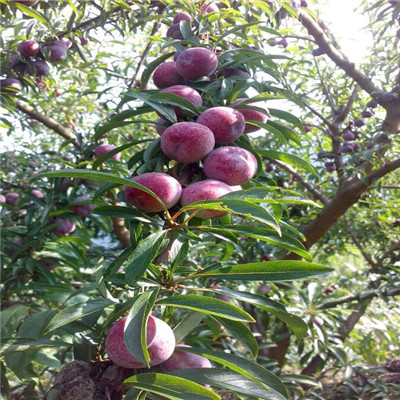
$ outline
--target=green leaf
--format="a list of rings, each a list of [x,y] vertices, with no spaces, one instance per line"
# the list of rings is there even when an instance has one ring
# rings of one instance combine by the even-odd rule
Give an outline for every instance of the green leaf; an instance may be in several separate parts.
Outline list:
[[[277,121],[268,120],[267,125],[271,128],[277,131],[284,136],[286,140],[290,140],[299,145],[303,144],[302,143],[296,132],[291,129],[285,125]],[[269,130],[272,132],[270,128]]]
[[[262,203],[267,203],[272,205],[277,204],[299,204],[315,206],[321,208],[318,204],[313,201],[309,199],[305,199],[293,191],[281,189],[277,187],[268,187],[264,186],[245,190],[231,192],[225,195],[217,200],[232,199],[241,199],[253,202]]]
[[[172,296],[161,300],[156,303],[159,305],[165,305],[183,308],[192,310],[233,320],[248,322],[254,322],[253,317],[249,314],[241,309],[222,300],[208,297],[189,294],[187,295]]]
[[[161,93],[156,93],[151,95],[150,98],[151,101],[156,101],[165,104],[178,106],[181,108],[189,111],[198,116],[200,112],[199,112],[198,108],[189,101],[182,97],[178,95],[170,93],[163,93],[159,92]]]
[[[189,379],[182,378],[165,374],[155,373],[140,373],[142,374],[135,375],[125,380],[125,383],[135,388],[141,389],[164,396],[168,399],[175,400],[205,400],[209,399],[214,400],[219,400],[222,398],[210,390],[198,384],[193,382]]]
[[[91,179],[91,180],[130,186],[141,190],[150,195],[158,201],[163,207],[166,212],[168,210],[163,202],[157,195],[147,188],[129,179],[123,178],[113,175],[102,172],[96,171],[92,171],[77,169],[63,169],[65,170],[52,171],[39,174],[34,177],[37,179],[45,177],[51,178],[64,177],[69,177],[85,179]]]
[[[313,166],[311,165],[302,158],[291,154],[285,153],[269,150],[257,150],[260,155],[264,157],[275,159],[282,161],[289,164],[303,169],[311,173],[318,178],[319,176]]]
[[[286,323],[296,336],[299,341],[306,335],[307,331],[307,325],[301,318],[287,312],[282,304],[266,298],[267,297],[251,294],[251,293],[236,291],[226,288],[222,288],[220,289],[214,289],[216,293],[221,293],[225,294],[231,298],[235,298],[253,305],[260,309],[264,310],[274,315],[281,320]]]
[[[219,323],[225,327],[229,334],[230,334],[254,356],[255,358],[258,354],[259,349],[257,340],[256,340],[252,331],[243,323],[239,321],[235,321],[224,318],[216,317],[212,317],[219,322]]]
[[[271,115],[284,120],[299,128],[299,129],[303,131],[303,125],[300,119],[288,112],[281,110],[277,109],[269,108]]]
[[[1,337],[11,336],[15,332],[17,327],[20,323],[29,313],[29,307],[24,305],[16,305],[8,308],[0,312],[0,322],[1,330],[0,328]]]
[[[198,327],[200,323],[205,316],[201,313],[193,311],[183,318],[173,329],[175,338],[177,343],[181,343],[186,336],[194,329]]]
[[[35,10],[17,2],[12,2],[13,5],[25,14],[28,15],[44,25],[45,27],[51,31],[51,32],[56,33],[50,22],[46,17],[45,15]]]
[[[115,128],[125,126],[136,122],[138,121],[125,121],[126,119],[131,118],[135,116],[155,111],[150,107],[139,107],[134,110],[126,110],[118,114],[113,115],[108,122],[103,125],[98,126],[95,131],[94,140],[97,141],[106,133]]]
[[[175,112],[171,106],[165,106],[158,102],[151,101],[150,98],[153,95],[148,93],[135,91],[130,91],[125,93],[124,92],[124,97],[122,103],[129,101],[128,99],[131,98],[143,101],[147,105],[167,119],[169,122],[176,123],[177,121]]]
[[[250,263],[224,267],[212,267],[202,271],[202,272],[191,276],[191,278],[210,276],[232,280],[255,281],[259,280],[266,281],[288,281],[307,278],[311,276],[324,275],[334,270],[334,269],[323,265],[301,261],[289,260],[282,260],[280,261],[274,261]]]
[[[53,317],[47,326],[45,330],[44,334],[46,334],[70,323],[78,320],[88,315],[92,314],[105,308],[115,303],[108,299],[99,298],[97,299],[86,301],[82,303],[75,304],[66,308]]]
[[[295,253],[309,261],[313,260],[312,259],[311,255],[307,252],[302,244],[296,239],[285,233],[281,236],[274,231],[270,229],[252,226],[252,227],[233,225],[224,225],[218,226],[202,226],[190,227],[194,230],[198,230],[206,232],[210,232],[223,230],[240,235],[245,235],[245,236],[260,240]]]
[[[157,256],[163,241],[166,236],[167,231],[160,231],[150,235],[140,242],[129,257],[127,262],[126,275],[126,280],[129,285],[141,278],[145,272],[149,265],[152,260]]]
[[[248,359],[224,352],[215,350],[211,351],[209,350],[197,349],[190,347],[183,347],[178,350],[181,351],[197,354],[223,365],[236,372],[252,380],[264,388],[268,390],[272,389],[274,391],[281,394],[284,398],[288,399],[288,394],[284,385],[277,376],[256,363]]]
[[[68,347],[72,346],[72,344],[64,342],[57,340],[43,339],[37,339],[33,340],[28,338],[2,338],[2,346],[0,352],[2,354],[13,354],[17,352],[25,352],[29,350],[38,350],[43,348],[56,347]]]
[[[96,208],[91,212],[94,214],[111,217],[116,217],[126,219],[130,219],[137,220],[143,222],[150,223],[154,221],[147,215],[134,208],[122,206],[101,206]]]
[[[0,399],[3,400],[9,399],[10,395],[10,388],[8,380],[6,374],[6,368],[3,362],[1,360],[0,365],[1,372],[0,377],[0,389],[1,387],[0,395]]]
[[[150,367],[149,362],[149,353],[147,349],[147,323],[150,312],[155,302],[158,291],[151,291],[149,290],[139,295],[132,306],[125,324],[124,337],[125,344],[130,354],[137,360],[148,367]]]
[[[273,134],[279,141],[283,143],[287,143],[287,137],[278,129],[274,127],[269,123],[264,123],[259,121],[254,121],[250,120],[245,122],[251,125],[258,126],[256,127],[262,128]]]
[[[250,379],[236,372],[227,369],[215,368],[197,368],[195,369],[184,369],[171,372],[171,376],[178,376],[184,378],[190,379],[198,383],[203,385],[207,384],[213,387],[218,387],[244,395],[246,399],[251,398],[270,400],[284,400],[288,398],[277,391],[271,389],[267,389]]]

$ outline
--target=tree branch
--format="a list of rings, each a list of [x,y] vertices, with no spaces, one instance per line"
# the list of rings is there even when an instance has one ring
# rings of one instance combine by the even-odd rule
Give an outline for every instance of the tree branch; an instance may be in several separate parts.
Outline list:
[[[31,106],[20,100],[16,100],[16,108],[28,115],[33,119],[40,122],[53,131],[65,139],[72,141],[75,147],[77,147],[76,136],[68,129],[59,124],[54,120],[37,111]]]
[[[327,55],[333,62],[345,71],[347,75],[351,77],[358,83],[360,87],[372,96],[382,92],[382,89],[375,85],[372,80],[353,63],[339,50],[332,45],[326,36],[323,30],[314,19],[305,13],[301,12],[299,15],[299,19],[308,32],[315,40],[317,44]]]
[[[344,297],[339,299],[327,302],[316,307],[321,310],[329,309],[330,308],[334,308],[339,305],[343,304],[350,303],[357,301],[358,302],[366,300],[384,296],[389,297],[394,297],[400,295],[400,287],[395,288],[386,288],[382,290],[376,290],[364,292],[353,296]]]
[[[309,183],[293,168],[285,163],[278,160],[273,159],[269,159],[270,162],[277,165],[281,168],[285,170],[289,173],[306,189],[312,194],[315,199],[321,201],[321,203],[325,205],[329,203],[329,199],[327,198],[321,193],[317,190]]]
[[[399,241],[395,241],[378,259],[377,262],[377,266],[380,267],[385,259],[393,252],[399,248],[400,248],[400,239]]]
[[[355,234],[347,218],[345,218],[345,223],[349,234],[354,243],[361,253],[372,269],[375,269],[377,265],[370,255],[366,252],[361,243]]]
[[[140,73],[146,58],[148,55],[154,42],[151,39],[146,46],[141,56],[139,61],[134,75],[130,81],[128,85],[128,89],[130,89],[136,85],[136,80],[138,79],[139,73]],[[149,36],[153,36],[158,30],[160,26],[160,22],[158,19],[154,24],[152,30]]]

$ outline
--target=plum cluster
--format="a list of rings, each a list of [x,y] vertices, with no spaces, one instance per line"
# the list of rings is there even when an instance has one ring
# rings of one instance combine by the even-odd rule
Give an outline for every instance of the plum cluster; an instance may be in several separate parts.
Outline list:
[[[173,106],[177,122],[171,125],[160,112],[156,125],[156,131],[161,136],[160,143],[162,151],[167,158],[177,163],[200,172],[193,181],[185,182],[166,173],[149,172],[133,177],[132,181],[140,184],[151,190],[163,201],[167,208],[173,207],[180,201],[181,205],[185,206],[197,201],[217,199],[244,184],[254,177],[257,171],[257,159],[250,151],[234,145],[234,141],[238,139],[242,134],[256,131],[260,128],[249,121],[261,124],[266,123],[267,117],[263,112],[252,109],[238,109],[234,107],[249,99],[241,98],[229,105],[211,107],[202,112],[197,118],[193,118],[177,105]],[[215,52],[203,47],[192,47],[176,53],[173,61],[165,62],[156,68],[153,75],[153,83],[164,93],[174,94],[186,100],[198,108],[203,105],[202,95],[190,85],[197,79],[216,79],[234,76],[249,77],[248,73],[238,68],[231,67],[218,71],[218,58]],[[125,186],[125,198],[128,203],[145,212],[163,212],[163,207],[154,197],[135,187]],[[176,38],[180,21],[192,19],[187,12],[180,12],[173,18],[173,24],[167,32],[168,36]],[[195,216],[204,219],[221,217],[225,214],[220,211],[203,210]],[[210,5],[202,9],[211,12],[216,10],[209,10]],[[205,178],[199,181],[198,176]],[[244,107],[252,105],[245,103]]]
[[[64,36],[52,38],[42,43],[33,40],[25,40],[18,43],[17,48],[17,54],[12,54],[9,59],[8,69],[12,71],[19,76],[28,75],[33,75],[38,85],[43,86],[41,77],[50,74],[50,68],[47,61],[53,64],[67,60],[67,52],[73,45],[72,41],[68,38]],[[0,80],[1,93],[14,94],[22,90],[22,85],[19,79],[10,76]],[[35,4],[36,0],[21,0],[19,1],[13,0],[26,6],[31,6]]]

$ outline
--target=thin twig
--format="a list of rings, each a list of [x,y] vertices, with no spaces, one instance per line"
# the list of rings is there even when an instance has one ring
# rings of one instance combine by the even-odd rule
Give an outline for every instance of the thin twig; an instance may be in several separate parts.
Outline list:
[[[329,201],[330,200],[317,190],[308,182],[293,168],[287,164],[278,160],[273,159],[269,159],[270,162],[277,165],[281,168],[285,170],[289,173],[294,177],[295,177],[298,182],[313,195],[314,198],[320,201],[324,205],[328,204]]]

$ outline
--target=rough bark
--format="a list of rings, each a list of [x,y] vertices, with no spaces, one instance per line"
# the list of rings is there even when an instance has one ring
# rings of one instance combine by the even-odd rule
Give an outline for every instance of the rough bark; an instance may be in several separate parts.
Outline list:
[[[26,103],[20,100],[16,100],[16,105],[17,109],[28,115],[33,119],[41,123],[58,134],[64,138],[73,142],[74,146],[77,146],[76,140],[76,136],[68,129],[59,124],[54,120],[37,111],[33,107]]]

